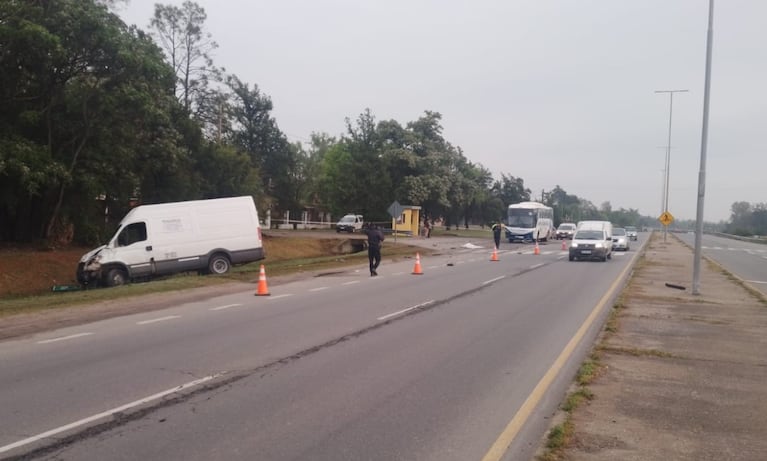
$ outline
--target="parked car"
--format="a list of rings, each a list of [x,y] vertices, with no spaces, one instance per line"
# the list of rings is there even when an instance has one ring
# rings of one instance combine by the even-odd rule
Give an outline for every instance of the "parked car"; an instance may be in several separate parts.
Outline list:
[[[336,231],[340,233],[341,231],[346,232],[353,233],[358,231],[362,229],[364,222],[363,215],[351,214],[347,214],[340,219],[336,225]]]
[[[625,228],[613,228],[612,245],[612,249],[619,251],[627,251],[630,249],[629,238]]]
[[[560,240],[563,239],[572,239],[576,229],[576,225],[573,223],[561,223],[556,231],[556,239]]]
[[[636,227],[632,226],[626,226],[625,228],[627,236],[628,236],[631,241],[636,241],[638,237],[638,232]]]

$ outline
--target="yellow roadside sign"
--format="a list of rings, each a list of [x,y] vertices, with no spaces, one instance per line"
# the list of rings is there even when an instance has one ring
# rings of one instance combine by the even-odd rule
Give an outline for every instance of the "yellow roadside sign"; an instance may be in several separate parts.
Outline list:
[[[658,219],[664,226],[668,226],[674,219],[670,212],[666,211],[664,211],[660,216]]]

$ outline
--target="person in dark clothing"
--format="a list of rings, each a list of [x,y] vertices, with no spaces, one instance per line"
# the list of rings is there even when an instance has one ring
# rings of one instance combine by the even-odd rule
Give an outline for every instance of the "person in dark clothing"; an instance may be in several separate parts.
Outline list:
[[[501,221],[499,219],[492,227],[493,234],[496,250],[500,245],[500,241],[502,233],[504,227]]]
[[[370,272],[371,276],[376,276],[378,275],[376,270],[381,261],[381,247],[382,243],[385,239],[383,233],[378,226],[369,222],[364,231],[367,235],[368,239],[368,251]]]

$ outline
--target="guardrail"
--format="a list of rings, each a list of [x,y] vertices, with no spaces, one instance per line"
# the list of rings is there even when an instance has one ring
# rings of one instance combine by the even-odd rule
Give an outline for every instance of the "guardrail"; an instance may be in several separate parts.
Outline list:
[[[732,234],[728,234],[719,232],[708,232],[708,234],[720,237],[753,243],[767,244],[767,237],[745,237]]]

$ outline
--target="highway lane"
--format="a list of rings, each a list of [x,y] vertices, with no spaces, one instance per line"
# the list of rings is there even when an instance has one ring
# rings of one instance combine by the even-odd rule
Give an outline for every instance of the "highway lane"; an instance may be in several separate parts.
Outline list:
[[[381,277],[371,278],[360,269],[272,288],[272,297],[253,297],[251,293],[239,293],[204,303],[193,303],[170,310],[120,318],[5,343],[0,348],[0,358],[4,371],[0,379],[0,403],[13,417],[0,421],[3,446],[195,379],[221,372],[259,382],[262,371],[279,378],[284,364],[292,365],[297,353],[308,351],[300,363],[309,366],[319,357],[386,333],[394,334],[425,321],[420,337],[427,338],[450,328],[428,328],[431,315],[409,315],[420,310],[455,312],[445,323],[459,325],[480,319],[484,322],[469,330],[473,342],[496,324],[485,310],[474,312],[474,307],[497,306],[496,315],[513,316],[507,307],[519,298],[520,305],[547,318],[536,317],[511,337],[530,338],[523,348],[515,347],[541,367],[552,360],[537,360],[536,351],[543,350],[553,355],[569,334],[548,335],[575,330],[625,262],[614,261],[601,267],[599,263],[562,263],[563,254],[549,244],[541,256],[501,252],[501,261],[490,263],[488,249],[459,251],[451,255],[423,259],[424,276],[411,276],[412,261],[382,266]],[[398,338],[382,349],[421,349],[410,340]],[[350,362],[364,364],[392,352],[362,353]],[[396,362],[381,373],[407,378]],[[567,316],[546,311],[563,304],[561,297],[567,297]],[[480,353],[494,355],[506,349],[494,343]],[[578,287],[596,277],[595,290],[584,291]],[[352,340],[333,344],[339,337],[364,332]],[[306,385],[310,386],[318,370],[310,369]],[[276,388],[290,388],[289,383],[275,380]],[[447,357],[430,357],[438,363],[449,362]],[[86,441],[83,449],[99,451]],[[261,417],[269,420],[280,415],[266,414]],[[141,446],[158,448],[146,440]],[[312,403],[323,409],[323,399]],[[513,411],[498,412],[507,418]],[[461,365],[471,370],[471,361]],[[37,443],[17,449],[22,452]],[[310,348],[326,344],[313,352]],[[528,365],[517,369],[530,371]]]
[[[728,238],[704,234],[702,240],[702,253],[720,264],[729,271],[742,279],[756,289],[767,295],[767,245],[742,241]],[[694,248],[695,234],[677,234],[681,240]]]

